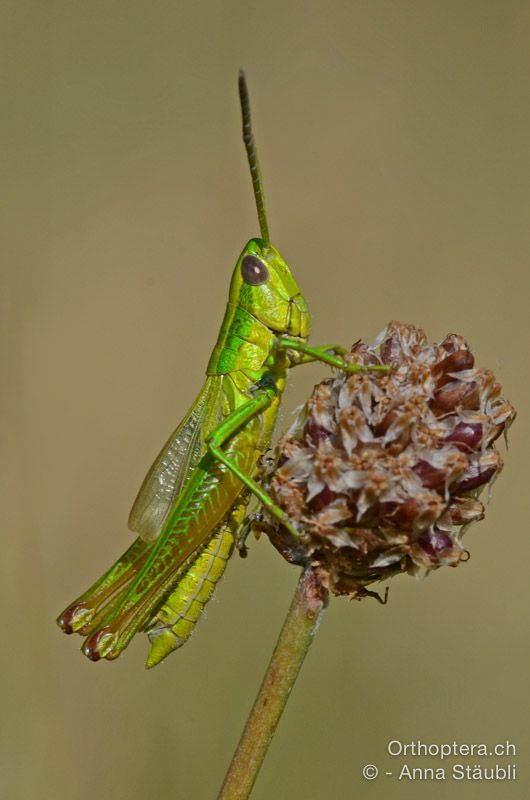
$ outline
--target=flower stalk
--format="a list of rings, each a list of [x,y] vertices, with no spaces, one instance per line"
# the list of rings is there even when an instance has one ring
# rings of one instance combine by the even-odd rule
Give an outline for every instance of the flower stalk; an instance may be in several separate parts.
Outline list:
[[[262,683],[219,794],[217,800],[244,800],[249,797],[292,688],[316,631],[327,602],[327,591],[322,588],[317,575],[308,567],[302,571],[294,596]]]

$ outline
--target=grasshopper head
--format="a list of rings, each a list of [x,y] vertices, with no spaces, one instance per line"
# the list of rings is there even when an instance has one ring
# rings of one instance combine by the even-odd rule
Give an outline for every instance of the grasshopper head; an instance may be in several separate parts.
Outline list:
[[[264,194],[256,147],[252,130],[248,88],[243,70],[239,74],[239,92],[242,115],[243,137],[249,163],[261,234],[261,238],[251,239],[246,245],[237,262],[230,286],[229,305],[240,307],[272,331],[306,339],[309,333],[310,317],[306,302],[286,263],[278,252],[270,243],[269,231],[265,207]]]
[[[306,339],[309,333],[310,315],[306,302],[288,266],[274,246],[262,239],[251,239],[244,248],[237,262],[231,282],[229,302],[241,307],[273,331]]]

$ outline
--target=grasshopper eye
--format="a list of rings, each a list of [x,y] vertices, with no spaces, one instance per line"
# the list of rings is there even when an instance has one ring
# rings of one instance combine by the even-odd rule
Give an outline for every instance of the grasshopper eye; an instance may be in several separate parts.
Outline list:
[[[269,274],[267,267],[260,259],[252,255],[246,255],[243,259],[241,265],[241,271],[243,279],[247,284],[256,286],[262,284],[268,280]]]

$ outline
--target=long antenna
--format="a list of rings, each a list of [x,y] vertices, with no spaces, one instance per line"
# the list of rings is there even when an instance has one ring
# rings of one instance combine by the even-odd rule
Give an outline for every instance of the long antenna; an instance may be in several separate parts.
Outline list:
[[[243,138],[245,145],[249,163],[262,240],[270,243],[268,224],[266,214],[263,185],[255,143],[252,130],[250,104],[248,88],[244,71],[240,69],[239,76],[239,91],[243,128]]]

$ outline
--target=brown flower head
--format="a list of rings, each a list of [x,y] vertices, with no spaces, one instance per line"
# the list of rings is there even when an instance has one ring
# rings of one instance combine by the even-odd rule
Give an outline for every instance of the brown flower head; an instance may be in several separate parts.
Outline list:
[[[295,541],[279,522],[269,517],[266,528],[273,543],[289,561],[314,567],[324,585],[334,593],[358,597],[369,594],[365,586],[399,572],[422,573],[447,565],[454,566],[469,556],[462,543],[462,534],[469,524],[484,517],[484,507],[477,497],[483,488],[492,484],[503,465],[494,443],[513,421],[516,411],[500,396],[501,388],[489,370],[475,368],[473,355],[462,337],[450,334],[439,344],[429,345],[422,329],[392,321],[372,346],[357,341],[346,359],[363,365],[390,364],[394,368],[387,374],[374,373],[342,374],[318,384],[288,433],[279,441],[275,466],[268,477],[268,487],[277,504],[285,510],[304,535],[302,541]]]

